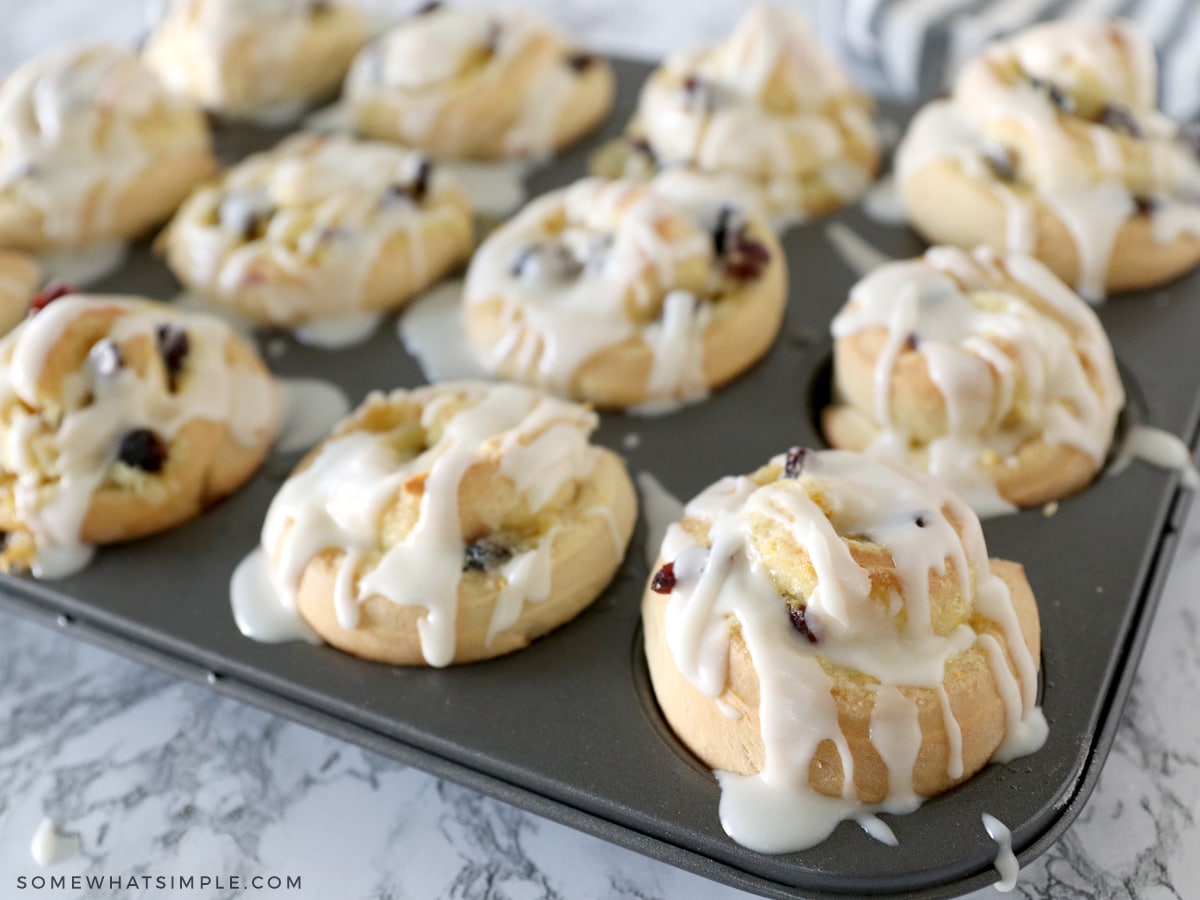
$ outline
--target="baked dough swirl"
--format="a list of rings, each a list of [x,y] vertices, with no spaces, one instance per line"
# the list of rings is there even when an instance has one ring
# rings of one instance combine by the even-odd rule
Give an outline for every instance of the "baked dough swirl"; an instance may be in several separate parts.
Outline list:
[[[304,105],[330,95],[341,82],[353,58],[366,40],[365,26],[356,5],[340,0],[168,0],[142,54],[147,63],[172,90],[190,97],[210,110],[235,117],[280,117],[299,112]]]
[[[55,294],[40,295],[46,303],[0,342],[0,503],[0,529],[6,534],[0,568],[30,569],[39,577],[60,577],[86,565],[92,546],[137,538],[178,525],[238,488],[257,469],[275,438],[281,419],[281,394],[256,352],[222,321],[138,298]]]
[[[626,163],[627,174],[648,162],[654,170],[684,165],[736,185],[758,200],[769,215],[783,219],[803,218],[829,211],[860,195],[873,178],[880,161],[879,139],[870,117],[871,100],[854,89],[841,67],[824,51],[802,16],[769,3],[756,3],[726,40],[715,46],[672,56],[651,75],[642,91],[635,120],[630,127],[632,156]]]
[[[852,287],[848,303],[831,323],[834,337],[834,403],[823,412],[826,437],[835,447],[877,453],[924,468],[951,484],[982,514],[995,514],[1060,498],[1086,487],[1103,465],[1125,397],[1109,341],[1095,313],[1036,259],[1015,255],[1002,258],[986,247],[971,253],[952,247],[935,247],[918,259],[886,264]]]
[[[402,142],[442,157],[485,160],[509,157],[546,157],[583,136],[597,126],[611,106],[616,85],[607,60],[581,49],[553,26],[527,12],[462,9],[434,3],[367,46],[354,62],[343,91],[360,132],[371,137]]]
[[[249,157],[191,195],[159,240],[171,269],[189,289],[228,306],[256,322],[284,327],[300,325],[316,319],[395,309],[467,258],[473,242],[473,225],[466,197],[449,174],[423,154],[380,142],[361,141],[345,136],[299,134],[269,152]]]
[[[22,65],[0,84],[0,246],[38,251],[125,239],[137,236],[169,216],[189,191],[215,168],[206,121],[197,106],[167,90],[132,52],[110,44],[47,53]]]
[[[588,178],[535,200],[485,241],[471,261],[464,296],[466,331],[477,356],[490,371],[603,407],[665,409],[704,398],[712,389],[736,377],[769,349],[780,327],[786,296],[786,267],[780,245],[761,216],[710,191],[704,180],[681,171],[653,184]]]
[[[1200,153],[1195,128],[1176,124],[1156,109],[1157,73],[1152,46],[1131,22],[1067,21],[1040,25],[990,46],[961,71],[950,98],[929,104],[915,119],[897,152],[897,178],[910,221],[931,241],[971,248],[982,243],[1001,251],[1033,254],[1089,299],[1097,300],[1109,292],[1148,287],[1171,279],[1200,262]]]
[[[855,453],[793,449],[750,475],[723,478],[688,503],[682,521],[669,527],[642,605],[646,653],[655,694],[674,732],[718,777],[722,788],[721,822],[733,839],[764,853],[802,849],[822,840],[841,821],[875,811],[906,812],[976,773],[989,760],[1008,760],[1040,748],[1048,729],[1037,702],[1040,630],[1036,603],[1021,565],[988,558],[979,521],[962,500],[925,473]]]
[[[578,614],[602,591],[619,567],[636,518],[636,496],[619,456],[588,441],[599,420],[590,410],[517,386],[465,382],[373,395],[309,455],[276,495],[263,528],[262,545],[278,603],[297,612],[324,640],[349,653],[386,663],[437,666],[481,660],[517,650]]]

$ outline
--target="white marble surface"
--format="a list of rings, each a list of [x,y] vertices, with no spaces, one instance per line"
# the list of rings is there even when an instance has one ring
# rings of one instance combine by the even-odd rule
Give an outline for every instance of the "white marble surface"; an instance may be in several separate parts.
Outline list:
[[[744,895],[531,815],[41,627],[0,614],[0,896],[119,897],[492,898],[639,898],[725,898]],[[1200,510],[1192,514],[1115,744],[1097,790],[1066,837],[1021,875],[1019,897],[1186,899],[1200,894],[1200,613],[1195,604],[1200,577]],[[631,53],[654,54],[726,31],[742,5],[739,1],[541,0],[539,6],[599,45]],[[138,0],[0,0],[0,73],[37,49],[83,36],[135,37],[142,26]],[[18,893],[16,877],[74,873],[141,874],[301,875],[304,887],[299,892],[114,890]],[[45,816],[78,842],[79,853],[42,870],[31,859],[30,841]]]

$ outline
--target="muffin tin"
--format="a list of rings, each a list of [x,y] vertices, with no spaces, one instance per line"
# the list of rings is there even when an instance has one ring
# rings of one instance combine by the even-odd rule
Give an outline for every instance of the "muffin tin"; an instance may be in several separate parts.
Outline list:
[[[590,833],[717,880],[770,897],[843,897],[902,891],[912,897],[951,897],[993,882],[996,848],[979,820],[986,811],[1012,827],[1017,856],[1026,863],[1056,841],[1080,810],[1108,753],[1173,552],[1189,495],[1179,489],[1179,475],[1136,462],[1059,506],[1052,516],[1038,509],[984,522],[990,553],[1025,563],[1043,615],[1043,706],[1051,727],[1048,742],[1037,754],[985,771],[906,817],[885,816],[900,846],[878,844],[853,823],[843,823],[825,843],[801,853],[767,857],[738,846],[722,833],[716,781],[673,737],[656,708],[640,650],[639,602],[650,562],[644,558],[644,521],[614,583],[583,616],[519,653],[489,662],[445,670],[398,669],[368,663],[324,646],[258,644],[239,635],[229,611],[227,581],[237,562],[255,546],[268,503],[294,460],[274,459],[242,490],[194,523],[150,539],[101,549],[89,570],[61,582],[0,579],[2,604],[217,689]],[[829,389],[830,321],[857,277],[836,254],[825,233],[828,222],[843,221],[882,251],[902,258],[923,248],[907,228],[877,225],[852,208],[793,229],[784,238],[792,284],[785,328],[770,354],[749,373],[702,404],[657,419],[605,414],[597,440],[625,455],[632,473],[648,472],[684,500],[724,474],[748,472],[790,445],[823,445],[815,421]],[[1193,439],[1200,421],[1200,382],[1188,360],[1200,328],[1200,275],[1193,275],[1161,292],[1115,299],[1098,310],[1114,343],[1130,399],[1121,427],[1141,421]],[[270,364],[281,375],[325,378],[340,385],[356,403],[370,389],[419,385],[424,379],[388,320],[368,344],[341,352],[316,351],[291,342]],[[589,153],[627,121],[647,66],[619,62],[619,100],[602,133],[530,178],[533,195],[583,174]],[[169,272],[141,245],[121,271],[95,288],[169,298],[179,290]],[[282,132],[237,126],[217,130],[225,162],[276,142]],[[899,122],[905,114],[884,108],[880,117]]]

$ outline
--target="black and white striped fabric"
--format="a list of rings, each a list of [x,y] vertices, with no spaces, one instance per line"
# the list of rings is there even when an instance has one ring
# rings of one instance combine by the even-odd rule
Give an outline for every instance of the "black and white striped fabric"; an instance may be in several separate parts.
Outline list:
[[[1046,19],[1070,18],[1123,17],[1137,23],[1158,49],[1164,111],[1177,118],[1190,119],[1200,114],[1200,0],[808,0],[808,12],[830,47],[835,49],[864,86],[878,93],[906,99],[926,99],[943,91],[958,68],[990,41]]]

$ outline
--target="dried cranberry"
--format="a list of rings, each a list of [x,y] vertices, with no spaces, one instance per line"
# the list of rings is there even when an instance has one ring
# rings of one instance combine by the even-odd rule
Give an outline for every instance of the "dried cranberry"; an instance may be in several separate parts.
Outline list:
[[[916,351],[919,346],[919,339],[916,333],[909,333],[905,339],[904,344],[904,348],[909,351]]]
[[[166,444],[160,436],[148,429],[136,429],[129,432],[123,437],[117,455],[118,461],[130,467],[151,473],[156,473],[161,471],[166,461],[168,453]]]
[[[1146,196],[1135,196],[1133,199],[1137,213],[1141,215],[1150,215],[1154,213],[1158,205],[1157,201],[1154,197]]]
[[[413,16],[423,16],[439,9],[444,5],[440,0],[429,0],[419,5],[413,12]]]
[[[708,112],[714,109],[716,105],[716,95],[714,87],[696,75],[689,75],[684,80],[682,86],[684,106],[689,109],[701,112]]]
[[[993,145],[986,148],[982,155],[984,161],[997,179],[1003,181],[1014,181],[1016,174],[1016,164],[1012,153],[1005,147],[998,145]]]
[[[726,256],[725,273],[729,278],[739,281],[750,281],[760,277],[770,260],[770,253],[764,244],[747,236],[741,236],[732,251]]]
[[[52,302],[65,296],[78,293],[79,289],[75,286],[65,282],[53,281],[31,299],[29,306],[32,313],[39,312]]]
[[[592,53],[583,51],[573,53],[567,56],[566,61],[567,66],[577,73],[582,73],[588,70],[598,62],[598,56]]]
[[[124,360],[119,346],[113,341],[109,339],[104,339],[94,344],[89,352],[89,356],[93,369],[99,376],[107,378],[116,374],[124,366]]]
[[[914,519],[914,523],[917,527],[921,528],[925,528],[928,524],[926,518],[922,515],[917,515]]]
[[[433,161],[427,156],[421,155],[418,159],[415,172],[409,183],[409,191],[415,200],[421,201],[428,193],[433,172]]]
[[[662,594],[670,594],[677,584],[673,563],[669,562],[663,565],[654,575],[651,581],[650,587],[652,591]]]
[[[463,571],[472,571],[481,572],[488,571],[505,562],[511,558],[512,552],[500,542],[486,538],[482,538],[467,545],[464,550]]]
[[[740,207],[729,204],[725,204],[718,210],[716,222],[713,229],[713,244],[715,252],[724,257],[735,250],[739,241],[744,238],[747,221],[744,211]]]
[[[156,331],[158,348],[168,375],[172,388],[183,367],[190,350],[190,340],[185,329],[170,324],[161,324]]]
[[[636,137],[629,140],[630,147],[633,153],[643,156],[652,164],[656,164],[656,155],[650,142],[645,137]]]
[[[1099,119],[1100,123],[1114,131],[1125,134],[1136,139],[1142,138],[1143,132],[1136,118],[1127,107],[1107,103],[1102,110]]]
[[[799,477],[802,473],[806,459],[810,451],[806,448],[798,447],[792,447],[787,451],[783,473],[785,477],[793,479]]]
[[[1076,107],[1074,98],[1062,88],[1047,80],[1037,77],[1032,77],[1029,82],[1035,89],[1045,94],[1048,99],[1055,108],[1061,112],[1072,115],[1075,111]]]
[[[789,604],[788,609],[789,618],[793,627],[812,644],[818,643],[818,639],[808,623],[806,615],[806,607],[796,607]]]

